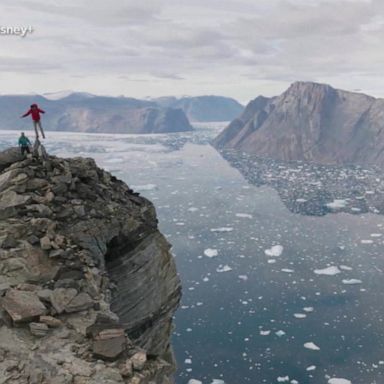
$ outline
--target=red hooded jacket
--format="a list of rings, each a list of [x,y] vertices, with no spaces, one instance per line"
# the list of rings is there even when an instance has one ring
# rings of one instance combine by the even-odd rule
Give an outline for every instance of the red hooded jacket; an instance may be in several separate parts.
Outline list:
[[[33,121],[40,121],[40,113],[45,113],[45,111],[44,111],[39,108],[38,108],[37,104],[32,104],[31,107],[28,112],[27,112],[21,117],[25,117],[31,114],[32,116]]]

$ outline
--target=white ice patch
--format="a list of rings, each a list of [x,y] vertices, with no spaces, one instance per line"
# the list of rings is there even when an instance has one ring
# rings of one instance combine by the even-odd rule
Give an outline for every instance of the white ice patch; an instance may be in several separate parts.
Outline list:
[[[331,266],[323,269],[315,269],[314,272],[315,274],[322,275],[332,276],[342,272],[340,270],[337,266]]]
[[[350,267],[345,265],[341,265],[339,266],[341,270],[343,270],[350,271],[354,269]]]
[[[296,202],[301,203],[307,202],[307,200],[302,198],[298,198],[297,200],[296,198]]]
[[[373,240],[367,239],[368,240],[363,239],[362,241],[361,239],[361,244],[372,244],[373,242]]]
[[[267,249],[264,251],[267,256],[274,257],[278,257],[282,254],[284,247],[280,245],[275,245],[268,249]]]
[[[295,318],[300,319],[306,318],[308,316],[305,314],[299,313],[295,313],[294,316]]]
[[[209,248],[205,250],[204,249],[204,254],[205,256],[210,258],[217,257],[218,255],[218,250]]]
[[[202,381],[201,381],[194,379],[190,379],[188,382],[188,384],[203,384]]]
[[[343,284],[350,285],[361,284],[362,282],[361,280],[357,279],[343,279],[342,282]]]
[[[283,272],[288,273],[292,273],[295,271],[293,269],[289,269],[285,268],[280,270]]]
[[[286,333],[284,331],[280,330],[274,333],[279,337],[281,337],[285,335]]]
[[[240,275],[237,277],[241,280],[246,281],[248,280],[248,276],[246,275]]]
[[[289,380],[289,376],[285,376],[283,377],[279,377],[277,378],[277,382],[289,382],[290,378]]]
[[[311,342],[306,342],[304,345],[305,348],[316,351],[320,350],[320,349],[315,343]]]
[[[195,207],[192,207],[188,208],[188,211],[191,212],[195,212],[199,210],[199,209]]]
[[[254,217],[250,214],[242,213],[238,213],[237,212],[236,217],[242,218],[246,218],[251,219]]]
[[[335,199],[333,202],[326,204],[327,207],[333,209],[338,209],[345,208],[347,205],[347,201],[345,200],[339,199]]]
[[[130,186],[131,189],[136,190],[144,191],[148,191],[152,190],[157,189],[157,185],[153,184],[146,184],[144,185],[134,185]]]
[[[232,271],[232,268],[228,265],[221,265],[215,270],[220,273]]]
[[[189,359],[185,359],[184,363],[187,364],[192,364],[192,360],[188,358]]]
[[[316,370],[316,366],[314,365],[308,367],[307,366],[306,371],[312,371]]]
[[[233,231],[233,227],[221,227],[219,228],[213,228],[209,230],[212,232],[229,232]]]
[[[304,311],[309,313],[314,311],[314,308],[312,307],[304,307],[303,309]]]
[[[352,384],[352,382],[350,380],[342,378],[333,378],[329,380],[328,379],[328,384]]]
[[[210,384],[225,384],[225,382],[223,380],[219,379],[213,379],[212,383]]]
[[[266,336],[270,335],[271,331],[270,330],[266,330],[264,331],[260,331],[260,335],[262,336]]]

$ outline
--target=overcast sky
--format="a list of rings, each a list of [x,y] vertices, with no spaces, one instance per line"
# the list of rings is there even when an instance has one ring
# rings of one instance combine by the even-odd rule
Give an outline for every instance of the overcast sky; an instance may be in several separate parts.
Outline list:
[[[148,96],[217,94],[231,96],[245,103],[260,94],[269,96],[281,93],[295,80],[325,82],[339,88],[362,91],[377,96],[384,96],[384,0],[112,0],[1,0],[1,15],[0,26],[32,26],[35,30],[25,37],[0,35],[0,93],[43,93],[69,89],[107,95],[123,95],[141,98]]]

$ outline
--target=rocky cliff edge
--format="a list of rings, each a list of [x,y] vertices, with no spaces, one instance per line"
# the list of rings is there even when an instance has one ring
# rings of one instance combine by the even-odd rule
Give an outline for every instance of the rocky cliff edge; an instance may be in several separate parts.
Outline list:
[[[171,376],[175,367],[170,341],[173,314],[179,303],[181,289],[169,243],[158,230],[155,209],[149,201],[130,190],[128,186],[107,172],[97,167],[92,159],[79,158],[65,159],[49,156],[44,160],[35,157],[23,159],[15,149],[0,153],[0,383],[17,384],[101,384],[127,383],[136,384],[153,383],[164,384],[172,382]]]

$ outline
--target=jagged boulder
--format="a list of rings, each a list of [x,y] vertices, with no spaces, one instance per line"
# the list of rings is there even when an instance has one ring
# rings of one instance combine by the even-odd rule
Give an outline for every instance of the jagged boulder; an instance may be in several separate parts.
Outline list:
[[[27,322],[39,317],[40,316],[45,314],[47,310],[43,303],[42,303],[34,292],[23,291],[14,289],[9,289],[6,294],[1,303],[2,308],[7,312],[15,323]]]
[[[6,150],[1,152],[0,153],[0,172],[1,172],[9,166],[14,163],[23,160],[23,156],[18,148],[10,148]]]

